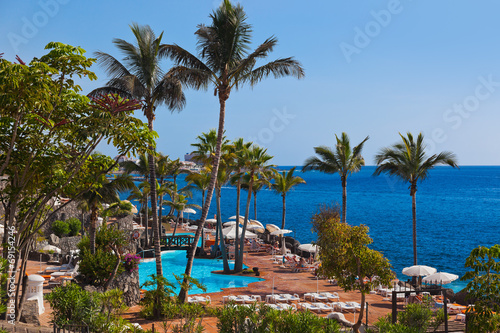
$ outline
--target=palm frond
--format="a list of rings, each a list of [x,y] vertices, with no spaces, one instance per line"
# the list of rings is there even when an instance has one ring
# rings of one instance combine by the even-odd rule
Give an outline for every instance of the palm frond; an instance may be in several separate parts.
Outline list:
[[[249,81],[252,86],[253,86],[268,76],[272,75],[276,78],[291,76],[295,77],[299,79],[303,78],[305,75],[304,71],[300,63],[291,57],[280,59],[275,60],[253,70],[249,73],[243,78],[245,81]]]

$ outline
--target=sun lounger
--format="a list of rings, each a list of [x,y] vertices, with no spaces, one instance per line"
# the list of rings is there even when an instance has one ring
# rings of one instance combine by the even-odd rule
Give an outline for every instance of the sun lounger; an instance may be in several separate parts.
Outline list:
[[[321,312],[321,310],[320,308],[309,303],[299,303],[301,308],[302,309],[306,311]]]
[[[272,309],[280,311],[284,309],[275,304],[270,304],[268,303],[264,305],[266,305],[266,306],[271,308]]]
[[[326,312],[330,312],[334,310],[333,306],[331,305],[326,304],[318,302],[314,302],[316,303],[312,303],[312,305],[317,307],[321,310],[320,311]]]
[[[50,271],[59,271],[57,272],[67,271],[72,269],[75,267],[70,263],[66,264],[64,264],[60,266],[53,266],[47,267],[45,268],[45,272]]]
[[[334,293],[327,292],[323,292],[319,294],[327,297],[328,301],[333,301],[331,302],[339,301],[339,297],[338,293],[334,292]]]
[[[210,298],[210,296],[194,296],[192,297],[188,297],[188,303],[203,303],[209,304],[213,301]],[[189,299],[191,298],[194,301],[190,302],[189,301]]]
[[[300,301],[300,298],[298,294],[290,295],[292,294],[279,294],[283,297],[287,299],[287,302],[296,301]]]
[[[328,300],[327,296],[322,295],[318,293],[305,293],[304,296],[304,300],[305,300],[309,297],[311,300],[316,301],[328,301]]]
[[[356,311],[356,307],[352,305],[342,302],[335,302],[335,306],[339,308],[340,310],[340,312],[347,311],[355,312]]]
[[[276,305],[282,310],[288,311],[289,310],[297,310],[297,308],[296,304],[293,304],[281,303]]]
[[[72,278],[79,274],[78,269],[79,271],[79,263],[77,263],[75,267],[69,270],[65,271],[55,272],[51,274],[51,278],[55,278],[61,276],[69,276]]]

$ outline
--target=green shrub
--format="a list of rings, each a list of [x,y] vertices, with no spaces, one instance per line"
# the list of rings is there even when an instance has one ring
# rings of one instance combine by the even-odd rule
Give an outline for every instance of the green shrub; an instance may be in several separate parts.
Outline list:
[[[67,324],[75,324],[79,325],[83,324],[91,326],[91,319],[93,315],[98,309],[98,302],[92,297],[91,293],[84,290],[76,284],[71,283],[65,286],[57,287],[49,294],[45,296],[51,305],[53,318],[52,322],[60,327]]]
[[[68,234],[69,234],[70,230],[68,223],[64,221],[58,220],[57,220],[52,223],[52,232],[59,237],[62,237]]]
[[[215,310],[218,320],[217,327],[220,332],[230,333],[235,332],[276,332],[299,333],[333,333],[340,332],[340,327],[337,322],[324,318],[319,317],[313,313],[307,311],[305,312],[279,311],[270,308],[263,304],[258,309],[254,304],[251,308],[235,306],[234,304],[230,304],[222,308],[218,308]]]
[[[79,233],[81,229],[81,222],[78,218],[74,218],[74,217],[66,220],[67,225],[68,223],[69,231],[69,236],[77,236]]]
[[[409,303],[406,307],[405,311],[398,314],[398,322],[407,327],[416,329],[419,332],[426,332],[430,324],[432,317],[432,311],[427,304],[423,304],[413,303]]]
[[[90,239],[87,237],[83,237],[79,244],[77,245],[80,251],[79,255],[81,259],[79,269],[80,274],[79,277],[83,282],[96,286],[104,286],[114,271],[118,259],[112,250],[111,245],[115,245],[119,247],[124,245],[127,241],[124,231],[119,230],[113,227],[107,227],[105,224],[96,231],[96,249],[94,254],[91,254],[90,249]],[[120,263],[118,274],[122,273],[124,271],[122,263]]]
[[[92,293],[83,289],[75,283],[71,283],[65,286],[57,287],[49,294],[46,297],[50,304],[52,309],[53,323],[60,327],[68,324],[81,325],[87,325],[91,332],[100,333],[115,333],[134,332],[133,327],[129,322],[119,317],[126,309],[122,297],[123,291],[115,289],[102,293]]]

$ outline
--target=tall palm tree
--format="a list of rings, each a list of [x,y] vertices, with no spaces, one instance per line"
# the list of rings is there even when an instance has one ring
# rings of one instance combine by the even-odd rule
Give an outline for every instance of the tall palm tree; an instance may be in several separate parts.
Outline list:
[[[91,213],[90,216],[90,226],[89,233],[91,254],[95,254],[95,242],[97,222],[99,211],[102,207],[103,204],[108,204],[120,202],[119,193],[125,191],[135,188],[131,175],[122,174],[111,180],[110,180],[104,175],[100,175],[96,181],[96,186],[86,192],[82,196],[82,201]]]
[[[199,207],[203,207],[204,203],[205,195],[207,189],[210,181],[210,174],[205,168],[198,173],[191,173],[187,175],[185,179],[188,183],[188,185],[192,185],[195,189],[201,191],[202,196],[201,201],[201,206]],[[202,242],[201,247],[204,248],[205,246],[204,240],[204,236],[202,233]]]
[[[193,195],[192,191],[194,188],[190,183],[180,189],[179,190],[177,184],[169,183],[164,185],[164,191],[169,195],[170,199],[164,202],[165,206],[171,207],[178,212],[176,225],[174,229],[173,236],[175,236],[176,231],[178,223],[183,217],[183,212],[179,211],[178,207],[184,207],[180,210],[187,208],[196,208],[201,209],[200,205],[194,205],[188,204],[187,199],[192,199]]]
[[[374,175],[378,175],[385,173],[400,178],[402,181],[410,183],[410,194],[412,198],[413,236],[413,243],[414,265],[417,265],[417,242],[416,225],[417,221],[416,216],[416,201],[417,183],[427,178],[430,170],[439,165],[448,165],[454,168],[458,168],[456,158],[454,154],[450,152],[442,152],[428,157],[425,152],[426,147],[423,134],[419,133],[415,142],[412,134],[408,132],[406,137],[400,134],[402,141],[392,145],[391,147],[382,148],[379,153],[375,156],[375,161],[377,165]]]
[[[160,63],[166,54],[167,46],[161,44],[163,33],[156,37],[153,31],[148,25],[140,26],[134,23],[130,27],[136,39],[136,45],[121,39],[114,39],[113,43],[124,53],[125,57],[122,63],[112,56],[103,52],[97,52],[96,56],[100,64],[104,66],[108,74],[112,77],[105,87],[94,90],[90,95],[94,96],[102,94],[115,93],[127,98],[134,98],[142,101],[142,111],[148,122],[148,129],[153,132],[153,124],[157,107],[165,104],[169,110],[181,110],[185,103],[185,99],[180,82],[162,71]],[[162,276],[161,252],[158,217],[157,212],[156,178],[155,171],[154,148],[149,146],[148,160],[150,175],[149,180],[151,184],[151,206],[153,213],[153,223],[154,245],[157,275]]]
[[[233,6],[229,0],[224,0],[218,9],[210,15],[211,21],[210,26],[199,25],[196,34],[198,41],[200,59],[177,45],[169,45],[165,51],[179,65],[171,70],[171,74],[195,89],[207,89],[209,85],[213,85],[215,94],[218,98],[220,106],[217,142],[210,183],[205,204],[202,210],[201,226],[196,233],[194,245],[198,241],[207,216],[215,185],[219,164],[224,131],[226,104],[232,90],[237,89],[248,82],[252,87],[263,79],[272,75],[276,78],[288,76],[303,77],[304,71],[300,64],[292,58],[278,59],[256,68],[257,60],[267,57],[277,43],[277,39],[273,37],[269,38],[252,52],[247,52],[250,46],[252,28],[246,21],[246,14],[240,5]],[[185,274],[190,277],[196,248],[193,244],[193,248],[189,251]],[[178,297],[185,302],[187,291],[183,287]],[[184,278],[184,282],[188,283],[188,279]]]
[[[136,200],[140,201],[141,206],[140,211],[144,210],[144,221],[143,226],[145,226],[145,231],[144,236],[145,240],[144,245],[147,250],[150,246],[149,237],[149,229],[148,225],[149,223],[148,204],[149,200],[150,188],[149,186],[145,187],[145,186],[142,182],[138,189],[132,191],[128,199],[129,200]],[[120,165],[124,170],[125,173],[130,174],[136,173],[144,177],[146,183],[150,182],[149,181],[149,167],[148,156],[145,154],[140,154],[136,161],[129,160],[121,162]],[[140,214],[141,219],[143,214]]]
[[[316,170],[327,173],[337,173],[340,175],[343,192],[342,195],[342,222],[346,223],[347,189],[347,177],[352,173],[358,172],[365,163],[364,158],[360,155],[364,144],[369,138],[368,136],[359,144],[352,149],[351,148],[349,137],[345,132],[343,132],[340,139],[336,136],[337,143],[335,149],[324,146],[315,147],[315,152],[318,156],[311,157],[306,160],[302,169],[302,172],[312,170]]]
[[[288,171],[282,171],[281,173],[277,170],[273,168],[273,178],[274,182],[271,186],[271,189],[282,196],[283,204],[282,219],[282,223],[281,228],[283,229],[285,228],[286,206],[286,196],[289,191],[294,187],[300,184],[306,183],[305,180],[300,177],[294,175],[295,167],[294,167]]]
[[[267,153],[267,149],[254,145],[247,151],[246,155],[244,169],[249,176],[250,180],[248,186],[249,189],[253,188],[254,176],[258,176],[260,175],[265,176],[272,166],[267,164],[273,157]],[[240,244],[239,243],[240,249],[238,253],[238,239],[235,240],[235,272],[241,272],[243,268],[244,238],[248,222],[249,216],[250,203],[252,194],[252,190],[249,190],[247,197],[245,215],[241,236],[239,240]]]
[[[245,161],[244,162],[244,157],[248,149],[252,146],[253,142],[244,142],[244,138],[239,138],[232,142],[232,148],[234,156],[235,156],[234,163],[236,175],[232,180],[232,184],[236,186],[237,193],[236,202],[236,216],[240,217],[240,206],[241,184],[241,179],[240,175],[242,174],[242,169],[244,165]]]
[[[149,240],[148,231],[149,225],[148,202],[148,198],[150,191],[150,183],[147,181],[142,181],[137,188],[131,190],[130,194],[127,198],[127,200],[135,200],[139,201],[140,205],[139,215],[142,220],[142,224],[145,228],[144,235],[144,246],[147,250],[149,247]],[[144,216],[144,218],[141,217]]]
[[[263,178],[261,175],[254,175],[252,184],[253,183],[251,191],[253,195],[254,217],[255,220],[257,220],[257,193],[265,186],[269,186],[270,184],[268,179],[270,178],[271,174],[264,176]],[[245,174],[242,178],[237,178],[242,180],[241,181],[241,188],[248,191],[249,189],[250,180],[250,176],[249,174]]]

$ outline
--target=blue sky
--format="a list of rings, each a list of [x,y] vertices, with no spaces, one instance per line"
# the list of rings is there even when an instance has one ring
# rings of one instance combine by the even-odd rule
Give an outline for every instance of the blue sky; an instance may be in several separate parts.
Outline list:
[[[368,165],[373,163],[373,157],[379,149],[398,141],[398,132],[422,132],[427,136],[429,152],[448,150],[455,152],[461,165],[500,165],[499,127],[500,121],[500,21],[498,17],[500,3],[490,0],[478,2],[457,0],[345,1],[284,1],[242,0],[242,4],[253,27],[253,48],[274,34],[280,43],[268,59],[293,56],[302,63],[307,73],[304,79],[267,79],[252,89],[247,86],[232,93],[227,104],[226,133],[229,139],[241,137],[264,146],[275,157],[273,164],[285,165],[300,164],[313,153],[313,146],[334,144],[334,135],[346,131],[356,144],[369,135],[363,154]],[[128,25],[133,22],[150,25],[157,34],[164,30],[164,43],[176,43],[195,53],[196,40],[194,34],[198,23],[209,24],[209,15],[221,2],[196,0],[173,1],[120,1],[31,0],[19,2],[5,1],[0,2],[0,50],[9,61],[18,53],[25,61],[44,54],[43,47],[52,40],[83,47],[89,56],[99,49],[121,59],[121,55],[112,43],[114,37],[133,42],[133,38]],[[181,157],[191,150],[190,145],[199,134],[217,126],[219,105],[212,92],[188,90],[187,105],[183,112],[171,114],[164,106],[158,109],[155,126],[159,134],[158,150],[174,158]],[[107,82],[106,74],[97,65],[92,68],[100,79],[96,81],[81,83],[85,93]],[[112,155],[116,151],[111,147],[101,146],[100,151]],[[165,62],[166,69],[173,64]]]

